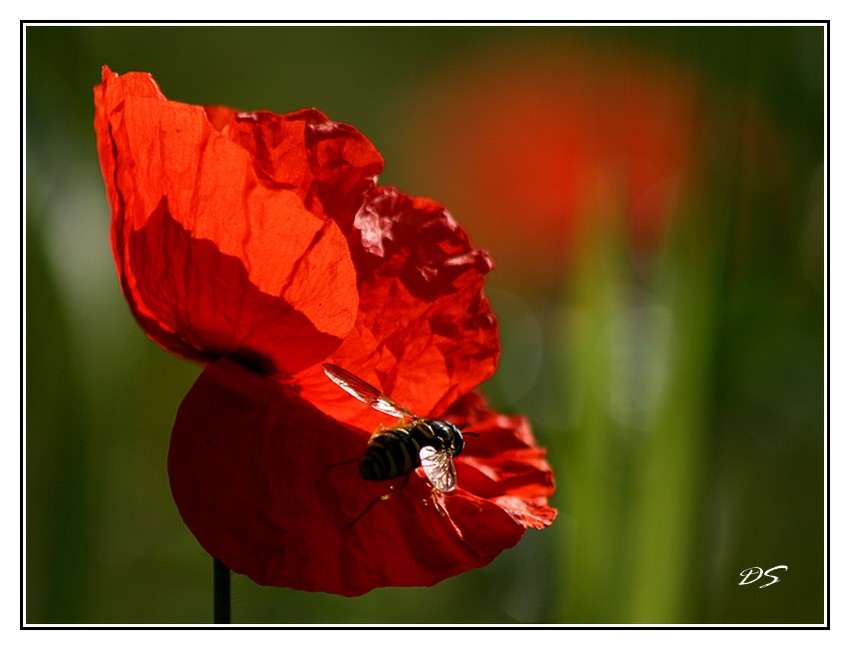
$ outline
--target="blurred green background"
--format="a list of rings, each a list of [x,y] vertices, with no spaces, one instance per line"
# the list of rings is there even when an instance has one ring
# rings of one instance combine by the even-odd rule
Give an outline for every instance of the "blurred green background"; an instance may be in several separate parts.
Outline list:
[[[386,159],[380,182],[441,201],[497,261],[487,287],[502,323],[503,355],[499,373],[483,388],[500,409],[527,414],[556,471],[558,519],[548,531],[532,531],[490,565],[424,589],[380,589],[357,599],[260,587],[237,575],[233,583],[233,623],[493,623],[814,624],[824,622],[824,28],[820,26],[574,27],[430,26],[28,26],[25,30],[26,136],[26,623],[159,624],[212,622],[212,563],[184,526],[171,499],[165,470],[172,418],[200,369],[148,342],[120,295],[108,242],[109,215],[94,144],[92,92],[104,63],[117,72],[149,71],[170,100],[286,112],[311,105],[367,134]],[[742,570],[778,566],[779,583],[739,585]]]

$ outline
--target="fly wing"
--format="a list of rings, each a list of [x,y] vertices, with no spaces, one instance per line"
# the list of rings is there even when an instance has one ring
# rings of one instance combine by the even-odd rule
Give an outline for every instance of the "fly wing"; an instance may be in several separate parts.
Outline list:
[[[323,364],[323,370],[328,377],[341,388],[360,401],[385,414],[399,418],[419,419],[414,414],[378,389],[352,373],[334,364]]]
[[[437,451],[434,447],[428,446],[424,446],[420,448],[419,455],[422,468],[427,478],[434,488],[442,492],[450,492],[454,490],[457,484],[457,476],[455,467],[450,452],[446,450]]]

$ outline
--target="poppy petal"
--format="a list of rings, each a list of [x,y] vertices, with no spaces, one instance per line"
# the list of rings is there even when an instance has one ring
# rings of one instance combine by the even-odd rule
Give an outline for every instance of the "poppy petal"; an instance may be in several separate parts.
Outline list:
[[[353,260],[357,269],[360,304],[356,326],[329,360],[362,377],[420,416],[440,415],[457,399],[491,376],[497,365],[499,346],[497,320],[483,293],[484,277],[494,266],[488,252],[473,248],[466,234],[438,202],[408,196],[393,188],[381,187],[370,194],[355,219],[350,239]],[[387,424],[386,418],[363,408],[327,381],[320,369],[312,368],[295,378],[304,396],[334,417],[370,431],[380,423]]]
[[[475,432],[475,437],[469,436],[462,455],[455,459],[458,472],[458,483],[465,490],[502,508],[521,525],[527,528],[544,528],[552,523],[558,511],[548,505],[548,498],[554,494],[555,487],[553,471],[546,460],[546,450],[537,445],[527,419],[521,416],[506,415],[493,412],[481,394],[472,392],[457,401],[445,415],[448,419],[465,425],[465,430]]]
[[[354,596],[382,586],[430,585],[461,572],[487,564],[503,550],[516,544],[528,526],[544,526],[555,514],[544,502],[551,489],[551,480],[526,491],[534,497],[507,494],[500,497],[482,496],[461,487],[453,494],[434,496],[420,469],[404,481],[367,482],[361,478],[353,461],[361,458],[369,434],[333,420],[281,384],[225,359],[208,365],[179,408],[169,454],[169,473],[173,494],[182,517],[204,548],[238,573],[246,574],[257,583]],[[483,433],[475,442],[486,447],[487,441]]]
[[[383,159],[370,141],[352,126],[331,121],[317,109],[306,109],[285,115],[264,111],[245,113],[233,112],[228,123],[221,129],[223,134],[248,151],[252,158],[257,177],[277,186],[294,190],[312,213],[334,219],[344,233],[348,233],[365,194],[375,186],[375,178],[383,168]]]
[[[173,218],[164,201],[141,229],[131,231],[126,250],[132,266],[143,265],[144,273],[134,273],[136,305],[154,315],[163,332],[156,340],[168,348],[175,337],[165,339],[170,332],[179,333],[179,343],[204,353],[202,359],[211,360],[223,356],[239,360],[249,366],[268,374],[288,374],[313,364],[322,359],[339,345],[340,337],[319,330],[315,315],[295,309],[292,304],[308,304],[311,289],[318,293],[307,278],[300,278],[301,286],[290,290],[290,296],[302,295],[289,301],[263,290],[250,280],[243,259],[222,253],[211,240],[195,238]],[[311,265],[323,255],[335,256],[332,237],[317,238],[310,253]],[[333,283],[332,266],[329,262],[324,268]],[[327,221],[328,233],[337,230],[332,222]],[[163,247],[170,252],[167,256],[161,254]]]
[[[309,212],[298,190],[269,185],[256,176],[256,162],[248,151],[218,132],[203,108],[165,100],[150,75],[130,74],[117,77],[105,68],[103,84],[96,91],[96,124],[103,171],[113,215],[112,242],[122,288],[134,314],[150,336],[168,350],[199,360],[224,355],[261,359],[261,368],[288,375],[325,358],[351,330],[357,314],[356,276],[344,234],[334,220]]]

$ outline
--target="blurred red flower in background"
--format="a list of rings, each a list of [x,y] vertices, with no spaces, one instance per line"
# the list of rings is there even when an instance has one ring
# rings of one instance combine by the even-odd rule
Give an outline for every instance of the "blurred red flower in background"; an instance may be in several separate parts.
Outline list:
[[[408,161],[411,178],[436,187],[500,261],[505,276],[545,281],[558,276],[552,270],[564,267],[577,251],[581,224],[608,216],[621,220],[637,251],[653,250],[672,208],[693,172],[698,110],[695,79],[680,68],[634,53],[609,54],[601,48],[577,45],[548,44],[540,36],[533,42],[500,51],[486,49],[455,60],[430,80],[419,84],[408,109],[410,129],[401,135],[418,153]]]
[[[102,84],[95,89],[97,145],[112,215],[112,246],[122,290],[134,315],[148,336],[169,351],[208,364],[179,409],[169,452],[169,474],[174,498],[185,522],[210,554],[259,583],[351,595],[388,585],[428,585],[486,563],[519,540],[526,528],[549,526],[556,512],[546,503],[554,488],[552,473],[524,418],[494,414],[472,390],[494,372],[499,351],[496,320],[481,288],[492,265],[488,253],[472,247],[465,232],[438,203],[375,185],[384,161],[369,141],[352,127],[332,122],[315,109],[285,115],[193,106],[166,100],[149,74],[133,73],[119,76],[104,68]],[[420,469],[394,498],[379,503],[353,526],[348,525],[368,503],[389,490],[386,484],[363,481],[354,464],[382,417],[339,390],[320,370],[325,361],[340,365],[378,386],[416,413],[467,424],[477,434],[457,460],[458,490],[435,498]]]

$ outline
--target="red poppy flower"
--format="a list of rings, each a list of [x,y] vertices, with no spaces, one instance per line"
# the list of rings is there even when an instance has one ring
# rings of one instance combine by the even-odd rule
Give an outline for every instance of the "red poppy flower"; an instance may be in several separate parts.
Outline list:
[[[553,491],[552,474],[524,419],[495,414],[472,390],[494,372],[499,349],[496,321],[481,288],[492,265],[488,254],[472,247],[466,234],[439,204],[374,184],[383,159],[362,134],[311,109],[285,115],[192,106],[167,100],[149,75],[135,73],[119,76],[104,68],[102,84],[95,89],[98,149],[112,213],[112,244],[121,286],[133,313],[149,337],[168,350],[208,364],[178,410],[168,462],[173,495],[183,518],[205,549],[233,569],[263,584],[355,595],[383,585],[428,585],[488,562],[518,541],[526,529],[549,526],[556,514],[546,501]],[[356,464],[376,426],[397,424],[344,393],[322,373],[322,362],[336,363],[375,385],[416,414],[449,420],[476,433],[455,460],[459,486],[451,493],[435,493],[419,467],[404,479],[373,482],[362,479]]]

